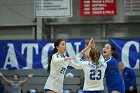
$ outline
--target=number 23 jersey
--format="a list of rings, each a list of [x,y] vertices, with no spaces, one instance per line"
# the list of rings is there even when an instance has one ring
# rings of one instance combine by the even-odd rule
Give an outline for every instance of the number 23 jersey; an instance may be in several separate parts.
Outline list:
[[[103,81],[104,76],[107,65],[104,59],[104,57],[103,59],[101,55],[99,62],[99,64],[97,68],[98,68],[96,72],[96,64],[90,61],[85,61],[79,60],[78,63],[83,70],[84,72],[84,80],[85,78],[84,82],[84,86],[83,90],[89,91],[93,91],[98,90],[96,91],[100,90],[104,90]]]

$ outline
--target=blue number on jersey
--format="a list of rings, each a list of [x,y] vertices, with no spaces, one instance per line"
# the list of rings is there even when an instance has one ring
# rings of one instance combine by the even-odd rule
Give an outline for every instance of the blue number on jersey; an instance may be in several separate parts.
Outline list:
[[[62,68],[60,71],[61,74],[64,74],[66,70],[66,68]]]
[[[101,74],[102,74],[101,70],[98,70],[97,75],[96,77],[95,74],[95,70],[90,70],[90,79],[93,80],[100,80],[101,78]]]

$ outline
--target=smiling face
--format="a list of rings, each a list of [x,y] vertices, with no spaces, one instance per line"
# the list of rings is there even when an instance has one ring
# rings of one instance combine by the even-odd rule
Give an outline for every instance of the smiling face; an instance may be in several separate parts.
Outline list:
[[[111,45],[110,44],[106,44],[103,49],[103,55],[106,59],[107,58],[111,57],[113,52],[112,53]]]
[[[13,77],[13,81],[15,82],[19,81],[19,76],[15,74]]]
[[[66,50],[66,42],[65,41],[61,41],[57,47],[56,47],[58,51],[58,53],[60,53],[61,55],[65,55],[64,54]]]

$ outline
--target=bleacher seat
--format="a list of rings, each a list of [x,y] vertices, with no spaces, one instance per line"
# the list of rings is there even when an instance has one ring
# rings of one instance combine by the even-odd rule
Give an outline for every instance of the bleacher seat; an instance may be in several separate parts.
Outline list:
[[[33,73],[35,75],[30,79],[29,79],[22,88],[23,89],[23,93],[27,93],[27,92],[28,91],[28,93],[30,93],[28,90],[32,89],[36,89],[40,91],[42,91],[44,87],[46,81],[49,75],[49,73],[47,73],[47,71],[43,69],[35,69],[31,70],[1,70],[1,71],[7,79],[11,80],[13,79],[13,75],[16,74],[18,74],[20,76],[20,80],[22,80],[26,78],[29,73]],[[72,92],[70,93],[77,93],[77,89],[81,89],[82,84],[83,86],[82,82],[83,84],[82,76],[83,78],[82,74],[83,76],[83,71],[81,70],[68,69],[66,72],[67,75],[67,73],[71,73],[75,76],[73,77],[65,77],[64,80],[64,91],[65,89],[67,93],[68,93],[67,89],[71,89]],[[9,86],[3,81],[3,82],[6,86],[7,90],[9,91],[11,90]]]
[[[78,93],[82,93],[84,91],[82,90],[78,90]]]
[[[66,89],[65,88],[64,93],[72,93],[72,90],[70,89]]]

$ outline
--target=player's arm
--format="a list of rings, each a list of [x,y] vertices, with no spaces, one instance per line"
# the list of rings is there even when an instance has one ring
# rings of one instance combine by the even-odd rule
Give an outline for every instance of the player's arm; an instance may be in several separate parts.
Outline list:
[[[136,76],[134,71],[132,70],[134,69],[129,69],[130,79],[131,77],[131,83],[130,90],[133,90],[134,87],[132,86],[135,86]]]
[[[94,42],[93,38],[91,38],[88,44],[81,52],[76,55],[76,60],[79,61],[80,61],[82,57],[85,53],[91,51],[89,49],[93,47],[94,46]]]
[[[82,69],[82,64],[83,66],[84,61],[81,59],[83,55],[84,55],[87,50],[90,50],[88,49],[92,47],[94,42],[93,38],[91,38],[88,44],[89,45],[85,47],[81,52],[77,54],[74,61],[70,63],[70,65],[77,69]]]
[[[21,85],[24,85],[29,79],[33,77],[33,76],[32,72],[31,74],[28,74],[28,75],[25,79],[21,81]]]
[[[75,68],[76,69],[82,69],[82,62],[76,61],[77,60],[72,60],[69,64],[69,66],[71,66]]]
[[[13,81],[8,80],[0,71],[0,75],[5,82],[10,85],[10,83]]]
[[[70,57],[61,58],[55,55],[52,56],[52,61],[56,63],[63,62],[69,62],[69,60],[74,60],[72,59],[74,58]]]
[[[86,54],[85,53],[90,51],[90,48],[94,48],[95,45],[93,37],[92,37],[89,42],[87,46],[79,53],[82,55]]]

